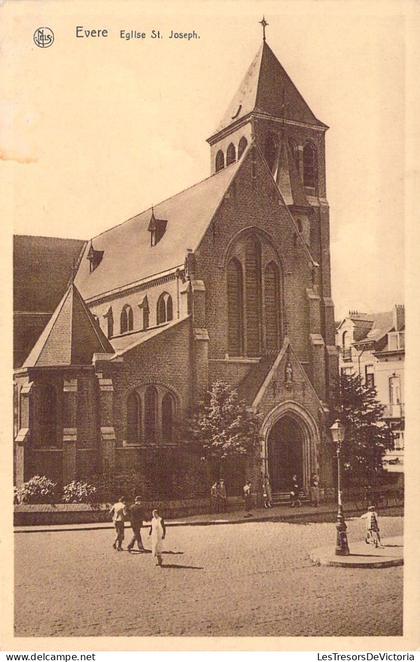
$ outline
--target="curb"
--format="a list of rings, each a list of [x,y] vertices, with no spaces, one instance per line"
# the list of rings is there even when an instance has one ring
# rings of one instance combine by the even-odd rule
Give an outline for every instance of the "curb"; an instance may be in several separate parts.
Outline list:
[[[259,522],[295,522],[309,519],[311,521],[332,521],[330,517],[335,517],[336,513],[336,507],[330,510],[317,511],[313,509],[302,512],[296,512],[285,514],[277,514],[261,516],[258,515],[247,518],[243,516],[230,519],[198,520],[191,521],[185,520],[181,520],[165,521],[166,527],[228,525],[235,524],[245,524]],[[18,534],[23,533],[42,533],[78,531],[113,530],[115,526],[110,522],[101,523],[92,523],[78,524],[18,526],[14,526],[14,533]],[[354,509],[349,509],[346,513],[346,517],[359,516],[359,511]],[[129,529],[130,525],[126,524],[125,528]],[[147,524],[141,528],[148,528]]]
[[[310,558],[313,563],[318,566],[324,566],[350,568],[384,568],[404,565],[404,554],[403,538],[396,538],[383,539],[384,548],[370,548],[368,551],[361,542],[354,543],[351,547],[352,552],[347,556],[335,556],[333,546],[323,547],[313,550],[309,554]],[[400,548],[398,552],[394,551],[396,547]],[[397,545],[394,543],[401,543]],[[384,558],[377,558],[381,556]]]

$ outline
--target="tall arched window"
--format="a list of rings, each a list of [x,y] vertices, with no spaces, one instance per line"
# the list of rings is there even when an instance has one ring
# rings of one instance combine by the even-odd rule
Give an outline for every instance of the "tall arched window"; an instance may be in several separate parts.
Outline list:
[[[141,439],[141,401],[137,392],[131,392],[127,401],[127,441],[133,443],[138,443]]]
[[[57,415],[58,411],[57,406],[57,394],[56,389],[53,385],[48,384],[40,386],[39,397],[39,440],[42,445],[53,446],[57,444]]]
[[[305,187],[314,188],[316,187],[317,179],[317,166],[316,149],[312,143],[306,143],[303,150],[303,182]]]
[[[156,388],[153,386],[148,386],[145,392],[144,412],[145,418],[144,424],[145,428],[145,436],[147,442],[155,442],[157,435],[157,406],[158,396]]]
[[[121,312],[120,319],[120,334],[126,333],[133,330],[133,311],[131,307],[127,303],[123,308]]]
[[[265,299],[265,318],[266,340],[266,348],[268,352],[274,351],[279,349],[280,341],[280,293],[279,270],[277,266],[274,262],[270,262],[265,269],[264,287]]]
[[[224,160],[224,154],[222,150],[219,150],[216,155],[215,163],[215,167],[216,171],[217,172],[224,168],[225,163]]]
[[[266,139],[265,144],[264,152],[265,158],[270,169],[273,174],[275,169],[276,153],[277,149],[276,148],[276,143],[274,135],[269,134]]]
[[[230,143],[227,149],[226,161],[226,165],[230,165],[232,163],[236,161],[236,151],[235,146],[231,143]]]
[[[157,324],[164,323],[173,320],[173,306],[172,297],[167,293],[162,293],[159,298],[157,304]]]
[[[233,258],[228,264],[227,273],[227,291],[228,313],[228,351],[231,356],[241,356],[243,353],[243,286],[242,269],[241,265],[237,259]]]
[[[173,396],[169,393],[166,393],[162,400],[162,438],[163,442],[169,443],[174,440],[174,413],[175,409]]]
[[[257,238],[252,236],[247,239],[245,247],[245,281],[246,303],[246,347],[248,356],[259,356],[261,352],[261,249]]]
[[[238,160],[240,159],[246,148],[248,144],[247,140],[244,136],[240,139],[238,147]]]

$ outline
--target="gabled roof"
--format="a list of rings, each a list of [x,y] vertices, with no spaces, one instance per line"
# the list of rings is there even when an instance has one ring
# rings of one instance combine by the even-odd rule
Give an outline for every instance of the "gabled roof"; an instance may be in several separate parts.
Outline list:
[[[14,310],[22,312],[34,312],[53,313],[66,290],[74,268],[86,242],[80,240],[38,236],[14,235],[13,242],[13,268]]]
[[[327,128],[325,124],[318,120],[309,107],[268,45],[264,40],[261,46],[246,73],[215,133],[218,132],[252,112],[261,112],[275,117],[299,121]]]
[[[92,239],[95,250],[104,252],[102,260],[95,270],[91,272],[86,250],[79,267],[75,282],[85,300],[116,289],[165,272],[183,266],[187,249],[196,249],[217,209],[227,189],[245,157],[246,151],[240,161],[234,163],[215,174],[178,194],[154,206],[153,213],[156,218],[167,220],[167,224],[163,235],[155,246],[151,246],[149,226],[152,216],[151,208],[116,226]]]
[[[97,324],[74,284],[71,284],[53,314],[22,367],[27,368],[32,367],[86,365],[90,365],[94,353],[114,353],[112,346]]]

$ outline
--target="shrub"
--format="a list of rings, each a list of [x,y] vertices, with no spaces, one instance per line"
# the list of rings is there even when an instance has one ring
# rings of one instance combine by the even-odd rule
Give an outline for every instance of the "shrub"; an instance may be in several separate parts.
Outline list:
[[[40,476],[38,475],[33,477],[19,488],[15,488],[15,500],[19,503],[37,504],[46,503],[55,503],[56,501],[57,484],[52,481],[45,476]]]
[[[95,499],[96,493],[96,487],[84,481],[73,481],[63,487],[63,497],[62,499],[64,503],[91,503],[97,499]]]

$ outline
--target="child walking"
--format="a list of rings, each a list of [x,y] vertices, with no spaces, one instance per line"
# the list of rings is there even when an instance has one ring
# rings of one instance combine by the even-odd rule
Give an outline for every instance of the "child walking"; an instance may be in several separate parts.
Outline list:
[[[375,506],[369,506],[367,512],[361,515],[361,519],[366,519],[366,535],[365,542],[368,544],[373,543],[375,547],[383,547],[380,537],[378,520],[378,516],[375,510]]]
[[[151,535],[152,549],[152,556],[156,558],[156,566],[162,566],[162,542],[165,538],[166,530],[163,518],[160,517],[157,509],[152,510],[152,517],[149,535]]]

